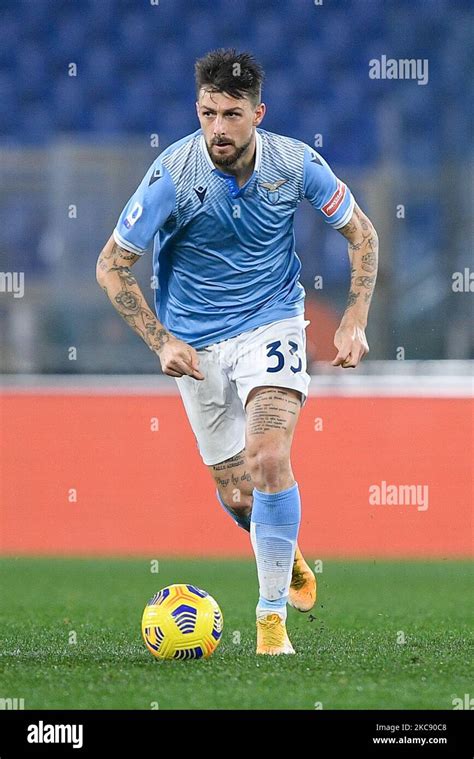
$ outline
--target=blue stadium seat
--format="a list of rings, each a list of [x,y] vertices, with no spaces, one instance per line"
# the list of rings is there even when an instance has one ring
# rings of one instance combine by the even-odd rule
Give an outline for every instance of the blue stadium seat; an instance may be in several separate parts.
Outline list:
[[[125,129],[123,111],[117,102],[111,99],[104,99],[96,102],[91,110],[90,119],[90,125],[92,130],[99,135],[116,134],[124,133]]]
[[[44,52],[39,44],[27,41],[22,45],[21,54],[17,56],[16,67],[14,71],[15,85],[20,99],[36,97],[42,97],[47,98],[49,94],[49,89],[51,85],[50,74]]]
[[[114,50],[106,45],[102,44],[91,47],[83,66],[83,73],[87,83],[88,95],[93,99],[106,95],[113,95],[119,89],[121,80],[119,76],[119,63],[118,58]]]
[[[88,120],[88,103],[85,94],[83,79],[79,77],[70,77],[66,75],[56,81],[52,89],[52,106],[56,124],[59,131],[80,131],[87,128]]]
[[[152,129],[156,121],[156,113],[158,105],[153,86],[153,81],[144,73],[133,75],[128,75],[124,80],[116,95],[116,103],[121,113],[121,117],[124,125],[128,130],[137,131]]]
[[[275,64],[279,67],[286,62],[285,50],[282,44],[282,40],[287,36],[288,26],[284,16],[274,9],[263,11],[259,17],[257,22],[249,26],[249,46],[255,53],[259,57],[266,59],[270,65]]]
[[[436,154],[436,144],[442,137],[452,156],[461,154],[460,145],[468,139],[469,104],[466,90],[470,65],[470,1],[430,0],[420,2],[414,15],[412,0],[384,0],[383,14],[378,3],[366,2],[362,14],[358,0],[349,0],[331,9],[310,2],[293,2],[290,12],[272,0],[221,0],[195,7],[186,0],[161,0],[157,6],[132,0],[78,0],[75,4],[53,0],[3,0],[2,41],[0,56],[0,124],[3,133],[21,140],[48,139],[59,130],[110,132],[156,130],[157,120],[170,141],[185,134],[185,125],[195,128],[193,70],[195,58],[216,47],[233,46],[253,51],[268,72],[263,96],[270,109],[263,125],[312,142],[316,133],[320,133],[338,161],[364,163],[368,157],[377,161],[377,114],[385,103],[392,103],[401,120],[400,142],[406,144],[405,159],[425,165]],[[370,58],[413,56],[415,51],[418,58],[429,51],[430,73],[437,89],[406,82],[370,79],[367,72]],[[78,77],[67,77],[67,65],[72,61],[78,64]]]
[[[1,33],[0,58],[0,65],[11,65],[11,63],[18,53],[18,40],[20,32],[20,25],[12,12],[3,11],[1,19]]]
[[[174,96],[188,86],[194,75],[192,63],[187,57],[185,51],[170,41],[158,48],[154,56],[149,76],[163,92],[168,92]]]
[[[42,99],[37,100],[25,100],[20,108],[19,121],[17,128],[19,133],[21,134],[26,142],[40,144],[46,142],[52,138],[57,130],[58,124],[49,104]]]
[[[57,61],[78,62],[87,53],[88,43],[88,29],[81,12],[74,11],[51,20],[50,37],[51,43],[48,48],[53,60]]]

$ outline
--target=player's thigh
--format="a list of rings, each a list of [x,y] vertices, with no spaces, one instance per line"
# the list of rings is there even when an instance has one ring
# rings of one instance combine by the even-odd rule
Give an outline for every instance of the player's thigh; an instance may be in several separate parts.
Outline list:
[[[300,414],[302,402],[302,392],[291,388],[268,386],[257,386],[249,392],[246,408],[246,447],[248,458],[264,449],[273,455],[284,457],[289,455],[294,433]]]
[[[282,450],[288,453],[301,409],[307,398],[310,377],[307,371],[305,328],[309,322],[301,315],[265,325],[246,336],[242,335],[239,353],[232,375],[236,382],[239,394],[246,413],[246,435],[245,442],[248,458],[253,456],[256,448],[270,448],[275,454]]]
[[[294,397],[300,398],[300,405],[305,405],[310,379],[307,368],[305,328],[309,323],[301,313],[300,315],[268,324],[240,336],[236,348],[236,356],[231,377],[235,381],[240,399],[245,410],[249,413],[251,405],[255,410],[255,403],[249,403],[252,398],[254,402],[258,389],[258,394],[264,389],[272,388],[291,391],[280,395],[278,406],[278,417],[283,405],[287,404],[290,418],[295,411]],[[272,404],[265,404],[263,409],[265,420],[271,416]],[[256,410],[251,415],[255,424]],[[281,425],[281,420],[274,423]]]

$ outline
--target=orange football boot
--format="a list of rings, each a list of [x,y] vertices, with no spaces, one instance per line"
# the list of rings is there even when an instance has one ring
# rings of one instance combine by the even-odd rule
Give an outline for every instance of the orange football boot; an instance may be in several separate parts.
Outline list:
[[[279,613],[270,613],[257,619],[257,646],[256,653],[266,655],[295,654],[293,647],[288,637],[285,623]]]
[[[313,572],[305,560],[298,546],[296,547],[289,593],[289,604],[301,612],[307,612],[312,609],[316,602],[317,593],[316,578]]]

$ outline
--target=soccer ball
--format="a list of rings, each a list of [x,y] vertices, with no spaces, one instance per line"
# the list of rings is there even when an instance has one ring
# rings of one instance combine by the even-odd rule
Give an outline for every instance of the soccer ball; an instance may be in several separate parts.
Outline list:
[[[215,650],[221,638],[223,627],[223,617],[217,602],[206,592],[192,585],[184,584],[174,584],[164,588],[149,600],[142,617],[142,633],[145,644],[153,656],[162,659],[191,659],[208,658]]]

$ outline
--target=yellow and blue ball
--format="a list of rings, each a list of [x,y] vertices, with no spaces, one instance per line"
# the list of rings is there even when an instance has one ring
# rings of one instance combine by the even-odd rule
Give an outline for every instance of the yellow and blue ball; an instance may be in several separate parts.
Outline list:
[[[218,604],[207,592],[189,584],[174,584],[161,589],[146,605],[142,619],[142,633],[145,644],[152,655],[160,659],[178,659],[182,660],[208,658],[216,649],[220,641],[223,628],[223,616]]]

